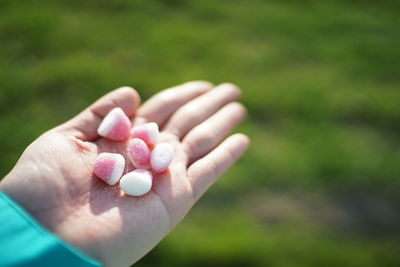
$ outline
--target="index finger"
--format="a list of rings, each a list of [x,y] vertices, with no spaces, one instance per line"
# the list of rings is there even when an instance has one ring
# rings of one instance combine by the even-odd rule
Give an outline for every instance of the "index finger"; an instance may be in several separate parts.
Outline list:
[[[145,102],[139,109],[137,115],[147,120],[148,121],[155,122],[161,127],[177,109],[192,99],[204,93],[213,88],[212,84],[206,81],[192,81],[162,91],[158,93]]]

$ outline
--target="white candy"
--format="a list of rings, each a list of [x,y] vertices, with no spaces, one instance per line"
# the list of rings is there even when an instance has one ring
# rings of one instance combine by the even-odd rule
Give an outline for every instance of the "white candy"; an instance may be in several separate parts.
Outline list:
[[[168,143],[160,143],[155,146],[151,154],[150,161],[152,169],[156,172],[160,173],[166,170],[172,161],[174,156],[174,151],[173,146]]]
[[[147,170],[143,169],[137,169],[133,171],[124,175],[121,179],[119,184],[121,189],[125,194],[133,196],[141,196],[149,192],[152,186],[152,181],[153,177],[152,173]]]
[[[118,107],[111,110],[104,118],[100,124],[97,131],[99,135],[110,139],[116,141],[121,141],[126,140],[129,136],[131,125],[131,123],[129,119],[126,115],[121,108]]]

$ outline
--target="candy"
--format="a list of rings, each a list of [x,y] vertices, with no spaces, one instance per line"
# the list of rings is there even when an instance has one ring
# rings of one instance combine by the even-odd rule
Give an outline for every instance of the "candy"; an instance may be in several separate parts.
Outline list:
[[[143,169],[147,169],[150,168],[150,155],[151,153],[148,147],[144,141],[140,139],[136,138],[134,138],[129,142],[128,147],[128,154],[131,161],[133,165],[137,168]]]
[[[98,134],[115,141],[122,141],[130,138],[127,148],[127,155],[133,166],[137,169],[123,175],[125,167],[125,160],[123,156],[119,154],[109,153],[103,153],[99,154],[93,166],[93,171],[95,175],[110,185],[114,185],[119,182],[120,189],[127,195],[136,196],[141,196],[147,193],[151,190],[153,179],[153,174],[161,173],[167,170],[173,159],[174,155],[174,149],[172,145],[168,143],[161,143],[157,144],[159,136],[159,129],[157,124],[153,122],[148,123],[137,126],[131,129],[132,126],[130,120],[120,108],[114,108],[105,116],[98,129]],[[150,167],[152,172],[149,171]]]
[[[133,196],[141,196],[149,192],[152,186],[152,181],[153,177],[152,173],[147,170],[143,169],[137,169],[124,175],[121,179],[119,184],[121,189],[125,194]]]
[[[104,181],[110,185],[114,185],[118,182],[122,175],[125,167],[125,160],[123,156],[119,154],[113,153],[100,153],[97,157],[93,166],[93,170],[96,176]]]
[[[105,116],[103,120],[100,124],[97,131],[99,135],[115,141],[123,141],[129,137],[129,133],[131,126],[131,122],[125,114],[122,109],[117,107],[113,109]]]
[[[138,138],[144,141],[147,145],[151,146],[157,143],[159,134],[159,129],[157,124],[153,122],[152,122],[144,124],[135,127],[131,130],[130,135],[132,138]]]
[[[151,153],[150,161],[152,169],[156,172],[160,173],[166,170],[172,161],[173,160],[174,152],[173,146],[167,143],[161,143],[156,145]]]

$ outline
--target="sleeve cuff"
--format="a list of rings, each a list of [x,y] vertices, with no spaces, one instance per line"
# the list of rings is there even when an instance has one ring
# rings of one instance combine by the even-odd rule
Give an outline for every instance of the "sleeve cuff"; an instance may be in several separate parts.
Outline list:
[[[1,245],[0,254],[0,266],[60,266],[89,267],[97,267],[102,265],[100,263],[90,258],[78,250],[60,239],[45,229],[30,215],[19,205],[2,192],[0,192],[0,220],[1,224],[0,231],[0,241]]]

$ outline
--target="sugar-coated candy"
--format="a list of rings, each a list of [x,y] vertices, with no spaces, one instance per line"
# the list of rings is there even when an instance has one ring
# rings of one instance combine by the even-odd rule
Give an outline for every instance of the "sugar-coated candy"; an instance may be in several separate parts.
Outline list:
[[[93,171],[95,175],[110,185],[114,185],[119,182],[120,189],[127,195],[134,196],[141,196],[149,192],[152,188],[153,174],[161,173],[167,170],[173,159],[174,155],[174,149],[172,145],[168,143],[158,143],[159,135],[159,129],[157,123],[152,122],[139,125],[132,128],[131,122],[121,108],[115,108],[108,113],[100,124],[97,131],[99,135],[115,141],[124,141],[130,137],[127,148],[127,156],[136,169],[123,175],[125,168],[125,158],[121,154],[109,153],[103,153],[99,154],[93,166]]]
[[[128,147],[128,154],[131,161],[133,165],[137,168],[143,169],[147,169],[150,168],[150,154],[151,154],[150,150],[147,145],[144,141],[138,138],[134,138],[129,142]]]
[[[123,156],[119,154],[113,153],[100,153],[97,157],[93,166],[93,170],[95,175],[99,178],[103,180],[110,185],[114,185],[118,182],[122,175],[125,168],[125,160]]]
[[[149,192],[152,186],[152,182],[153,176],[151,172],[147,170],[143,169],[137,169],[133,171],[126,174],[121,178],[120,183],[119,185],[121,189],[125,194],[133,196],[141,196]]]
[[[125,140],[129,137],[129,133],[131,128],[131,122],[122,109],[118,107],[116,107],[109,112],[104,118],[100,124],[97,131],[99,135],[115,141],[121,141]]]
[[[160,143],[155,146],[151,153],[150,161],[152,169],[156,172],[160,173],[166,170],[172,161],[174,156],[174,150],[172,145],[168,143]]]
[[[130,132],[130,136],[133,138],[138,138],[142,140],[148,145],[153,145],[157,143],[159,134],[159,129],[157,123],[152,122],[134,127]]]

